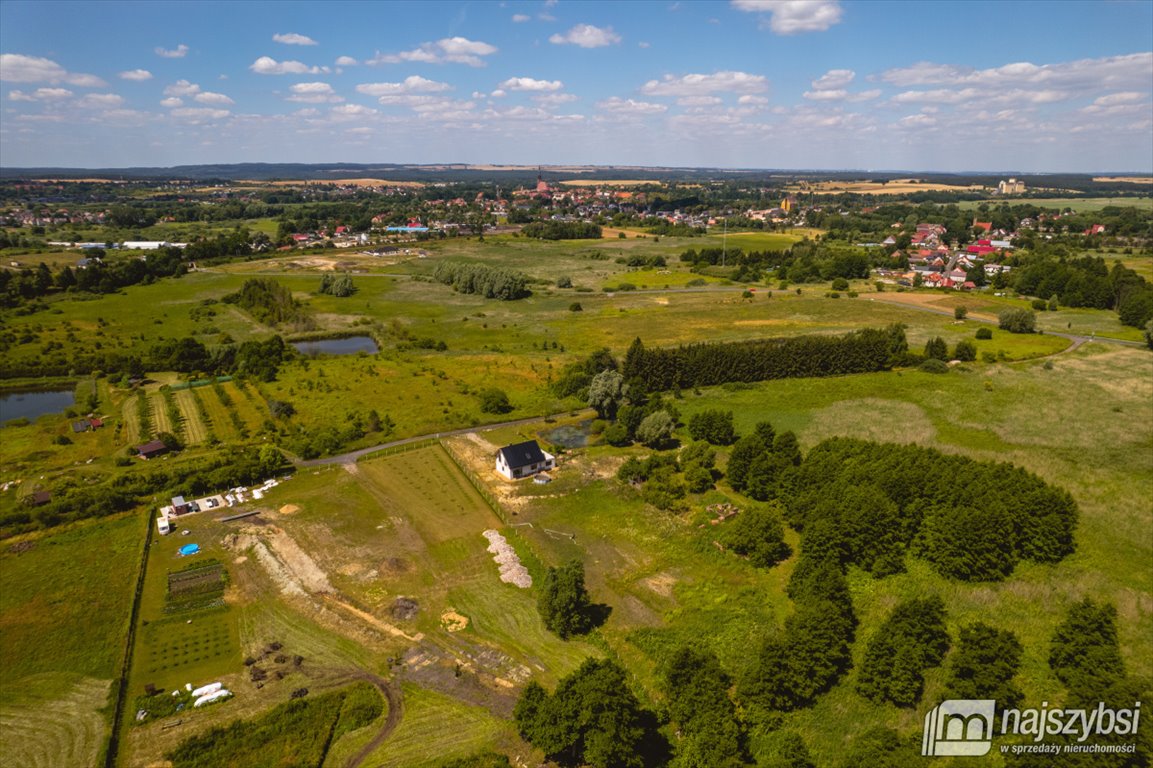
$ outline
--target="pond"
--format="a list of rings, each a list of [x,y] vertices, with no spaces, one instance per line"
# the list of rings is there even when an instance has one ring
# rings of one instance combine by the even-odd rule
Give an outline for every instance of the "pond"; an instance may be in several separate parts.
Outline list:
[[[73,388],[66,389],[46,390],[41,389],[31,390],[14,390],[0,391],[0,425],[14,419],[23,418],[33,421],[44,415],[62,412],[75,404],[75,393]]]
[[[352,336],[352,337],[295,342],[291,345],[301,353],[308,356],[331,355],[345,355],[361,353],[375,354],[379,351],[376,342],[369,336]]]
[[[588,445],[590,420],[583,420],[577,424],[560,426],[539,435],[547,442],[568,449],[580,448]]]

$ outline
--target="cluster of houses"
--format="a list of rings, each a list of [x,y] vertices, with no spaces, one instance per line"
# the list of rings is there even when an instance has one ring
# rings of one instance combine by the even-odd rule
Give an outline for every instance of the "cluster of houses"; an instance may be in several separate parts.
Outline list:
[[[986,276],[993,276],[1000,272],[1008,272],[1012,267],[996,263],[985,263],[987,257],[1013,250],[1012,235],[1001,230],[994,230],[990,222],[974,221],[973,229],[981,229],[990,237],[980,238],[958,250],[951,249],[943,242],[947,229],[941,224],[918,224],[910,239],[909,252],[895,251],[893,257],[907,259],[909,270],[878,270],[879,276],[893,278],[898,285],[912,286],[916,285],[966,291],[976,289],[976,283],[970,279],[970,273],[980,265]],[[889,236],[881,244],[885,246],[894,246],[898,243],[894,236]]]

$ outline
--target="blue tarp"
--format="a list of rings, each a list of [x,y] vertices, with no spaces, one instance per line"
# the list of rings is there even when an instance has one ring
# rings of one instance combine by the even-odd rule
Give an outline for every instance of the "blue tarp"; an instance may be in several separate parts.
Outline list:
[[[184,545],[179,548],[179,554],[183,556],[191,555],[198,553],[200,548],[198,544],[190,544]]]

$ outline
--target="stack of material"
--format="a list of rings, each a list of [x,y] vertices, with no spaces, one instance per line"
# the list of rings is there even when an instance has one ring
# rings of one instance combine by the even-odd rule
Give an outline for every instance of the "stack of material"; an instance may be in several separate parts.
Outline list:
[[[491,529],[483,532],[484,537],[491,543],[487,550],[494,555],[494,559],[499,567],[501,580],[521,588],[529,588],[532,584],[532,578],[521,563],[517,554],[502,535],[496,531]]]

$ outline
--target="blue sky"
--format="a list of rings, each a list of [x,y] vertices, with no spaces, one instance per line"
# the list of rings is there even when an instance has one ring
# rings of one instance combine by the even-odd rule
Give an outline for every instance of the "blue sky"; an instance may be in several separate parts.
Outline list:
[[[834,0],[733,0],[729,2],[135,2],[0,1],[0,165],[110,167],[247,162],[302,162],[655,165],[754,168],[1153,172],[1153,2],[902,2]]]

